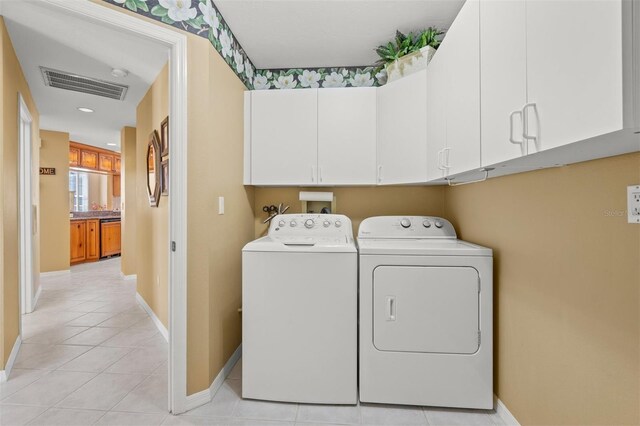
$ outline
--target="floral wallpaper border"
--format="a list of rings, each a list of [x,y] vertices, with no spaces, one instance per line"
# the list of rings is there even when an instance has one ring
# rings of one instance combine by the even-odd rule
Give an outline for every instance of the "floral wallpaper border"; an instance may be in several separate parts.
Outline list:
[[[208,39],[214,48],[241,80],[248,89],[262,90],[267,89],[324,88],[347,87],[364,87],[379,86],[386,83],[386,72],[382,69],[370,66],[356,67],[340,67],[281,69],[267,69],[257,70],[216,7],[211,0],[102,0],[107,2],[188,32]]]

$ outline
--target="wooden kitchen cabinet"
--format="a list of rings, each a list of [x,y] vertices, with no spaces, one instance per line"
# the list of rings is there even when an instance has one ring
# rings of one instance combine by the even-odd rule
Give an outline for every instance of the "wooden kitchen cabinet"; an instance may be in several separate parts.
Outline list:
[[[101,227],[101,257],[109,256],[113,255],[120,254],[121,250],[121,223],[119,222],[111,222],[103,223]]]
[[[113,171],[114,173],[119,174],[121,171],[121,157],[117,155],[115,157],[114,155]]]
[[[81,150],[80,157],[81,158],[80,167],[84,168],[93,169],[98,169],[98,153],[94,151]]]
[[[100,259],[100,223],[98,219],[86,220],[86,261],[94,261]]]
[[[99,159],[99,170],[107,172],[112,172],[114,167],[114,156],[110,154],[98,153]]]
[[[70,225],[70,263],[72,264],[82,262],[86,260],[86,247],[85,243],[86,239],[86,231],[87,221],[72,221]]]
[[[120,197],[121,195],[121,175],[113,175],[112,192],[113,197]]]
[[[80,148],[70,147],[69,150],[69,166],[72,167],[79,167],[80,165]]]

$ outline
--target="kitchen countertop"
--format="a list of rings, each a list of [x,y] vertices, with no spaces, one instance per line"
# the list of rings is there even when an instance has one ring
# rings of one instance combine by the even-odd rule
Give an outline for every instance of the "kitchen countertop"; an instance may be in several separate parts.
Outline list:
[[[121,216],[93,216],[91,217],[76,217],[70,218],[70,221],[89,220],[94,220],[113,219],[121,219]]]

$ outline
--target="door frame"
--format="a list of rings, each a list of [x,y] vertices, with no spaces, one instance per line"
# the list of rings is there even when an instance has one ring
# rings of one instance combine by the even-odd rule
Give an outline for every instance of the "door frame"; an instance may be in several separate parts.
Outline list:
[[[171,247],[167,247],[167,254],[169,269],[169,321],[168,408],[174,415],[188,410],[187,383],[187,181],[187,153],[188,133],[187,100],[187,37],[183,34],[162,25],[151,22],[91,1],[81,0],[42,0],[38,3],[53,10],[83,19],[101,26],[105,26],[162,44],[169,49],[169,113],[171,118],[169,154],[171,158],[169,198],[169,239]]]
[[[18,145],[19,159],[18,163],[19,191],[19,263],[20,315],[31,313],[34,308],[34,293],[33,289],[34,277],[33,267],[34,263],[34,245],[33,241],[37,215],[33,201],[33,126],[33,119],[28,107],[22,95],[18,92]]]

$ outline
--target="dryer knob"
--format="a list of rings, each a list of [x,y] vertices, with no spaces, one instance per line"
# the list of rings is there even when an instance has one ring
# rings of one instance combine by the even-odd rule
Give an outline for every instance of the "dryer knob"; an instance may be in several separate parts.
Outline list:
[[[307,219],[304,223],[304,226],[308,229],[310,229],[314,227],[315,222],[311,219]]]
[[[427,220],[423,221],[423,226],[426,228],[430,228],[431,226],[431,222]]]
[[[297,222],[295,220],[291,220],[290,223],[290,227],[295,227],[297,226]]]
[[[437,228],[441,228],[443,227],[443,223],[439,221],[437,221],[436,220],[435,225]]]
[[[336,220],[335,222],[335,226],[339,228],[340,227],[342,226],[342,222],[340,220]]]
[[[409,228],[411,225],[411,221],[407,218],[403,218],[400,223],[403,228]]]

